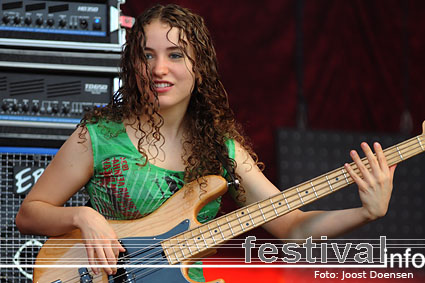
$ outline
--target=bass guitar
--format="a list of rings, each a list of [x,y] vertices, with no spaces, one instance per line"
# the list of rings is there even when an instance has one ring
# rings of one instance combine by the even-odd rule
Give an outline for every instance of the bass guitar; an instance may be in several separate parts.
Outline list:
[[[188,267],[174,268],[182,265],[187,266],[198,260],[214,253],[217,247],[230,239],[336,191],[354,182],[345,169],[341,167],[308,181],[279,193],[267,199],[246,206],[204,224],[199,223],[196,216],[203,206],[226,192],[228,182],[220,176],[207,176],[202,179],[207,183],[201,186],[197,181],[187,184],[153,213],[143,218],[135,220],[108,220],[126,251],[119,256],[117,274],[108,276],[105,272],[95,276],[88,269],[89,265],[84,244],[79,229],[61,236],[48,239],[40,250],[35,263],[33,281],[39,283],[103,282],[154,283],[180,283],[195,282],[188,277]],[[384,153],[390,166],[398,163],[425,151],[425,121],[422,134],[386,149]],[[367,159],[363,157],[362,162],[370,169]],[[360,173],[353,162],[351,165],[359,175]],[[212,281],[224,283],[222,279]]]

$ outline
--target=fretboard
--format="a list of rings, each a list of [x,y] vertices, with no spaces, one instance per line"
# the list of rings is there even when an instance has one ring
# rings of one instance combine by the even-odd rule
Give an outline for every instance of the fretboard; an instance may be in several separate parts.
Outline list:
[[[195,257],[200,254],[252,229],[264,224],[303,206],[339,190],[353,183],[353,180],[343,166],[334,170],[308,181],[288,189],[269,198],[249,205],[213,220],[194,229],[189,230],[166,240],[161,243],[168,260],[171,264],[176,264]],[[423,134],[383,150],[389,166],[396,164],[425,151],[425,142]],[[357,174],[361,175],[360,171],[352,161],[351,166]],[[370,166],[367,159],[363,157],[362,161],[369,170]]]

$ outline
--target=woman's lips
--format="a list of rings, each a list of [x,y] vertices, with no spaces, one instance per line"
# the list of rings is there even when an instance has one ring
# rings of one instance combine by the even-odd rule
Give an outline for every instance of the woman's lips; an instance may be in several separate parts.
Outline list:
[[[155,87],[157,92],[160,93],[166,92],[170,90],[173,86],[173,84],[169,82],[165,82],[161,81],[162,82],[155,82]]]

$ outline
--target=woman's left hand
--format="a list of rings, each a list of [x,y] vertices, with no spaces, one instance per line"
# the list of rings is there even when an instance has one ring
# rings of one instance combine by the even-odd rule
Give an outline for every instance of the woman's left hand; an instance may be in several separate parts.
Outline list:
[[[387,212],[392,191],[393,185],[393,178],[396,165],[389,167],[381,146],[379,143],[375,142],[373,146],[376,154],[376,157],[367,143],[363,142],[361,145],[362,150],[363,150],[370,165],[370,171],[361,161],[361,159],[356,151],[352,150],[350,154],[360,173],[356,173],[349,164],[345,164],[344,167],[358,186],[360,198],[362,202],[366,220],[374,220],[385,215]]]

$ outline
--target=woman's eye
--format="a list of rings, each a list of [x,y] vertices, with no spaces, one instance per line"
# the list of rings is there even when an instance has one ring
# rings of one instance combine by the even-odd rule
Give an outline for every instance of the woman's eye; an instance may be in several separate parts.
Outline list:
[[[148,58],[148,60],[153,58],[153,55],[149,53],[146,53],[145,56],[147,60]]]
[[[182,53],[171,53],[170,56],[171,59],[179,59],[184,57]]]

